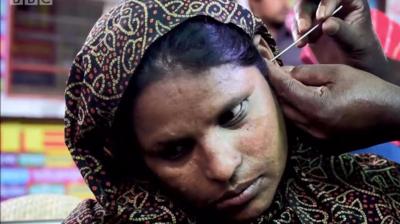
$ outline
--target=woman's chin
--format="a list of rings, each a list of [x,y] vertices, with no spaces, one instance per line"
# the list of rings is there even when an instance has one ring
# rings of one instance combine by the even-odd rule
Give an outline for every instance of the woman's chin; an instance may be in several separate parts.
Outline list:
[[[232,223],[247,223],[252,220],[256,219],[258,217],[263,213],[270,207],[272,200],[272,199],[267,201],[261,202],[255,202],[247,208],[243,210],[242,211],[232,215],[231,222]]]
[[[266,190],[262,191],[254,198],[246,204],[242,206],[223,212],[218,213],[223,215],[224,223],[247,223],[252,220],[256,219],[258,217],[267,210],[268,210],[272,203],[275,194],[276,188],[267,185],[267,181],[264,180],[264,184],[266,184]]]

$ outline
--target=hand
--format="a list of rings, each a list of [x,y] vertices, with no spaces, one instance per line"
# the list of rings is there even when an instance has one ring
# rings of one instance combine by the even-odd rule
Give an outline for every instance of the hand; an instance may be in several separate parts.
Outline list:
[[[400,138],[400,87],[394,85],[366,72],[344,65],[308,65],[293,67],[287,67],[283,69],[267,61],[269,68],[269,80],[277,95],[282,109],[287,118],[294,122],[298,126],[317,138],[328,140],[344,141],[348,144],[357,147],[365,146]]]
[[[344,63],[379,76],[385,79],[389,74],[389,70],[387,65],[387,61],[379,41],[373,29],[371,21],[369,8],[367,0],[299,0],[295,8],[296,27],[293,34],[296,39],[310,29],[314,24],[322,22],[322,30],[313,33],[310,37],[300,42],[299,47],[303,46],[307,43],[317,42],[310,45],[320,62],[329,64]],[[337,17],[329,17],[339,5],[343,5],[342,10],[337,13]],[[325,37],[323,41],[319,41],[321,37]],[[327,55],[322,58],[321,54]]]

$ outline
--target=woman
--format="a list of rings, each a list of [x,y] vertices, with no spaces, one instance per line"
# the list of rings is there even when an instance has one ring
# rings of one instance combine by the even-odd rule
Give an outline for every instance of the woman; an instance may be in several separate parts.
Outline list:
[[[229,1],[132,1],[123,2],[97,22],[73,64],[66,91],[66,141],[75,162],[97,199],[85,201],[66,219],[64,223],[200,223],[269,222],[284,223],[339,222],[399,222],[399,167],[385,160],[372,156],[324,156],[318,149],[328,147],[316,142],[284,122],[277,104],[265,78],[269,72],[278,70],[272,63],[266,64],[252,43],[252,38],[259,33],[267,45],[267,55],[273,56],[274,42],[261,23],[248,11]]]

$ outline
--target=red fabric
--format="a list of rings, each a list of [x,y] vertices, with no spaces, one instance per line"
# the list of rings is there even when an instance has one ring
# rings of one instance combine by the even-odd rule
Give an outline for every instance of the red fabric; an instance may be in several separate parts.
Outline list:
[[[400,24],[397,23],[389,18],[382,12],[373,8],[371,11],[371,15],[374,28],[377,34],[386,55],[386,56],[395,60],[400,60]]]

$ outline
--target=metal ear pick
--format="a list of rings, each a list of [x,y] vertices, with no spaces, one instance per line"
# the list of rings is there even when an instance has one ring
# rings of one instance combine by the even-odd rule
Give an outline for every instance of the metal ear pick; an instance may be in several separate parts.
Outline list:
[[[313,27],[298,39],[293,43],[286,48],[273,58],[272,57],[271,61],[274,61],[294,46],[300,41],[302,40],[315,30],[322,24],[320,23],[319,23]],[[343,8],[343,7],[341,4],[332,14],[331,16],[333,16]]]

